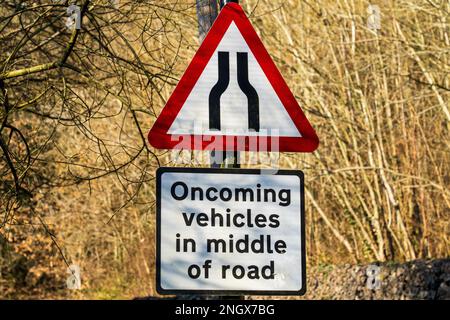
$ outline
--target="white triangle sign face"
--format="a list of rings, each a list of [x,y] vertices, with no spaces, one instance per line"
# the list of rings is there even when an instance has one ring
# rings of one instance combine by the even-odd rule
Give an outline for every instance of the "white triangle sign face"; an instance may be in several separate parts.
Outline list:
[[[237,3],[229,3],[224,7],[150,132],[149,141],[154,147],[162,149],[183,149],[200,150],[313,152],[317,147],[319,142],[317,136],[299,106],[295,98],[285,82],[242,9]]]
[[[260,129],[268,131],[278,127],[280,136],[300,137],[302,135],[291,120],[287,112],[267,78],[245,41],[234,22],[232,22],[210,60],[167,133],[174,134],[192,134],[192,123],[196,122],[205,129],[204,134],[215,135],[226,135],[233,132],[237,132],[247,135],[254,135],[259,133],[250,130],[248,123],[247,97],[239,86],[237,74],[237,53],[244,52],[248,54],[248,79],[258,94],[259,104]],[[209,113],[203,111],[209,109],[209,94],[219,78],[218,63],[219,52],[227,52],[229,61],[229,84],[220,99],[221,115],[221,130],[209,130]]]

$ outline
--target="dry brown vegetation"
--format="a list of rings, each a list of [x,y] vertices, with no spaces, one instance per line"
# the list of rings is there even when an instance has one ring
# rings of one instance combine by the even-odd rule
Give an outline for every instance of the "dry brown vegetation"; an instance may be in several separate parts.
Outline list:
[[[167,152],[153,149],[146,143],[145,136],[198,47],[198,35],[195,1],[120,1],[117,10],[106,1],[77,1],[85,7],[82,28],[79,32],[66,29],[64,15],[68,2],[30,1],[25,9],[16,5],[20,1],[0,1],[0,105],[2,150],[0,154],[0,297],[24,297],[125,298],[154,294],[154,172],[159,165],[173,165]],[[241,3],[318,134],[322,144],[314,154],[282,154],[280,167],[302,169],[306,177],[307,246],[308,264],[315,265],[448,257],[450,253],[450,75],[450,2],[440,0],[374,0],[381,10],[381,30],[375,32],[367,28],[368,1],[350,0],[246,0]],[[81,265],[83,290],[72,292],[65,289],[67,263]]]

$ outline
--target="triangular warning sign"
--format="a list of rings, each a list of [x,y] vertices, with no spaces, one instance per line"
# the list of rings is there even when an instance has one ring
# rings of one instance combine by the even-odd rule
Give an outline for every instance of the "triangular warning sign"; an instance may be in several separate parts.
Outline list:
[[[165,149],[261,151],[312,152],[317,148],[319,141],[317,136],[241,7],[235,3],[228,3],[222,10],[154,125],[149,134],[149,141],[154,148]]]

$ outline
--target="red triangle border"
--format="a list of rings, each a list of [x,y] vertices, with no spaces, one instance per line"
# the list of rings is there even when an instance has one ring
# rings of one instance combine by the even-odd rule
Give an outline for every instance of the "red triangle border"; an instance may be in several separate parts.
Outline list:
[[[313,152],[319,146],[319,140],[314,130],[310,124],[281,74],[263,44],[240,5],[235,3],[228,3],[221,11],[213,25],[178,84],[149,133],[148,138],[151,145],[158,149],[174,149],[232,151],[269,151],[292,152]],[[215,142],[215,136],[203,135],[171,135],[168,131],[211,58],[226,32],[233,21],[234,21],[249,47],[288,113],[302,137],[279,137],[278,144],[272,146],[270,137],[258,136],[257,143],[248,136],[216,136],[224,139],[219,143]],[[260,143],[261,139],[265,139],[265,143]]]

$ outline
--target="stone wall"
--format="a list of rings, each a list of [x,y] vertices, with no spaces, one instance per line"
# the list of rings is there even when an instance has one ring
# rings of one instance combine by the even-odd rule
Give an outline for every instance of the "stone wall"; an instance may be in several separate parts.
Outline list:
[[[364,300],[378,299],[399,300],[415,300],[419,299],[438,300],[450,300],[450,259],[439,259],[435,260],[418,260],[405,263],[389,263],[365,265],[324,266],[307,269],[307,293],[304,297],[292,296],[246,296],[245,300],[274,299],[286,299],[290,300],[299,299]],[[136,299],[170,299],[205,300],[216,299],[211,296],[184,295],[177,297],[145,297]],[[218,297],[223,300],[228,297]]]
[[[450,300],[450,259],[442,259],[438,260],[418,260],[400,264],[385,263],[381,264],[359,266],[351,265],[318,267],[307,269],[308,279],[307,294],[302,298],[307,299],[399,299],[406,300],[413,299]],[[373,281],[368,283],[371,274]],[[378,278],[374,279],[376,272]]]

